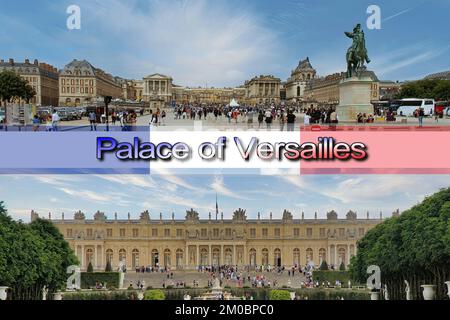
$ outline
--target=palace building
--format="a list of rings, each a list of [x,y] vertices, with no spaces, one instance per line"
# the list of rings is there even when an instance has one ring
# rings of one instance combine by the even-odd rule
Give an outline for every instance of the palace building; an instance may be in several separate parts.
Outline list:
[[[93,220],[88,220],[81,211],[75,213],[74,219],[66,220],[63,213],[61,219],[52,221],[60,231],[73,249],[81,264],[81,268],[85,271],[90,261],[96,270],[104,270],[108,260],[114,270],[122,260],[126,265],[128,270],[143,266],[158,266],[181,270],[195,269],[198,265],[247,265],[251,266],[262,265],[281,266],[304,265],[312,261],[317,266],[324,260],[331,264],[338,266],[342,262],[348,266],[351,257],[356,254],[358,241],[372,228],[382,221],[381,212],[379,218],[370,218],[368,212],[365,218],[358,218],[355,212],[349,211],[344,219],[340,219],[335,211],[328,212],[326,219],[319,219],[316,212],[314,219],[305,219],[302,212],[301,217],[295,220],[291,212],[284,210],[282,219],[273,219],[271,212],[269,218],[262,218],[259,212],[256,219],[248,219],[245,210],[239,209],[234,212],[232,219],[223,219],[223,213],[219,216],[217,209],[214,217],[209,213],[209,219],[200,219],[198,212],[192,209],[187,211],[184,220],[175,219],[173,212],[171,219],[163,219],[161,212],[157,217],[150,217],[149,211],[141,212],[139,219],[131,219],[130,214],[126,220],[117,219],[117,213],[110,221],[103,212],[95,212]],[[38,218],[38,214],[32,211],[31,220]]]
[[[0,72],[5,71],[12,71],[19,75],[22,79],[26,80],[31,87],[35,90],[36,94],[29,102],[33,104],[47,106],[51,105],[56,106],[58,102],[59,95],[58,78],[59,77],[57,68],[45,63],[34,60],[32,64],[28,58],[23,62],[18,62],[13,59],[9,59],[9,61],[0,60]]]
[[[305,59],[300,61],[296,69],[291,72],[291,77],[287,80],[285,85],[286,91],[286,100],[290,102],[298,102],[302,101],[305,89],[308,83],[315,78],[316,74],[316,70],[312,66],[309,60],[309,56]]]

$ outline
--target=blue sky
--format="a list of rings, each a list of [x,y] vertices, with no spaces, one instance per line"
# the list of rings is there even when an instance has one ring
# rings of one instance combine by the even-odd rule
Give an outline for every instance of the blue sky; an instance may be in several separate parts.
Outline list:
[[[126,218],[128,212],[136,219],[142,211],[149,209],[153,218],[158,218],[161,211],[165,218],[170,218],[173,211],[177,218],[184,218],[186,210],[195,207],[205,220],[210,212],[215,213],[215,196],[218,195],[219,210],[224,212],[224,218],[230,218],[233,211],[240,207],[246,209],[249,217],[256,218],[258,213],[267,218],[272,211],[274,218],[280,218],[284,209],[290,210],[299,219],[303,210],[306,218],[312,218],[317,210],[319,218],[325,217],[328,210],[335,209],[342,218],[348,210],[354,210],[363,218],[369,210],[371,217],[378,217],[380,210],[387,217],[396,209],[405,210],[441,188],[448,187],[448,176],[416,175],[307,175],[303,176],[289,175],[175,175],[167,173],[163,175],[5,175],[0,176],[0,200],[4,201],[12,217],[29,221],[31,209],[46,217],[50,211],[53,218],[60,218],[63,211],[66,218],[72,218],[75,211],[82,210],[90,219],[98,209],[104,212],[112,219],[116,211],[119,217]]]
[[[203,1],[131,0],[33,1],[18,0],[14,1],[2,1],[2,9],[0,13],[0,32],[1,54],[3,59],[14,58],[18,60],[39,58],[60,68],[73,59],[85,59],[115,75],[138,79],[155,72],[170,74],[176,84],[192,86],[230,86],[239,85],[253,76],[263,74],[273,74],[285,80],[301,58],[308,56],[320,75],[341,71],[345,68],[345,53],[351,41],[342,32],[351,30],[356,23],[361,22],[365,30],[372,69],[383,79],[397,80],[416,79],[431,73],[450,69],[450,37],[448,22],[450,2],[446,0],[346,1],[322,0],[313,1],[225,0]],[[366,26],[367,7],[372,4],[380,5],[382,22],[381,30],[368,30]],[[70,30],[66,29],[67,7],[75,3],[81,7],[81,30]]]

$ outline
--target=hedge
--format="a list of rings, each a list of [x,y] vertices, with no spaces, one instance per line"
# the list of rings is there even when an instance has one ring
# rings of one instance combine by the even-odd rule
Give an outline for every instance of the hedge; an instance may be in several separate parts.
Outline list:
[[[147,290],[144,295],[144,300],[165,300],[165,294],[163,290]]]
[[[119,291],[111,292],[94,291],[90,292],[83,292],[63,293],[63,300],[138,300],[136,292],[123,291],[117,292]]]
[[[107,288],[112,288],[110,287],[118,288],[120,280],[120,273],[116,272],[92,272],[94,273],[86,272],[81,272],[81,289],[88,289],[96,286],[96,283],[100,283],[104,284],[106,283]]]
[[[324,283],[330,282],[330,284],[334,286],[337,280],[341,281],[342,286],[347,287],[348,285],[348,281],[352,279],[348,271],[343,271],[321,270],[315,270],[312,274],[312,278],[314,282],[318,281],[321,285],[323,281]]]
[[[269,300],[291,300],[290,293],[289,291],[285,290],[271,290],[269,296]]]

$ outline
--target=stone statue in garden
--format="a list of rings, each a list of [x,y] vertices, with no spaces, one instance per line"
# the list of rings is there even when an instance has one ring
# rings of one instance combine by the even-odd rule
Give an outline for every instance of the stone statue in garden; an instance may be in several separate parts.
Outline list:
[[[404,280],[404,281],[406,285],[405,291],[406,293],[406,300],[411,300],[410,288],[409,283],[407,280]]]
[[[43,289],[42,290],[42,300],[47,300],[48,288],[44,285]]]

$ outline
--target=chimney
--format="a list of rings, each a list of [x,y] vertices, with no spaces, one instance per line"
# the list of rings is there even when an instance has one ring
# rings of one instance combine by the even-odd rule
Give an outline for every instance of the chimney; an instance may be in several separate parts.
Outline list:
[[[39,64],[39,62],[36,58],[34,61],[34,65],[38,66]]]
[[[9,64],[13,66],[14,64],[14,59],[10,58],[9,60]]]

